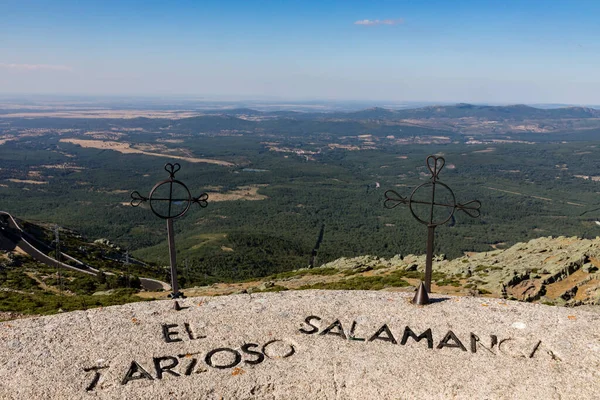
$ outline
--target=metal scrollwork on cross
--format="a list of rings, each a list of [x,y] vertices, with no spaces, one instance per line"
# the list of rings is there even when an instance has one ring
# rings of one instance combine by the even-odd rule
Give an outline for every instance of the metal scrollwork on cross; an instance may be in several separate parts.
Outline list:
[[[157,217],[167,220],[167,224],[171,270],[172,298],[182,297],[182,293],[179,292],[177,280],[176,263],[176,256],[174,240],[173,219],[179,218],[186,214],[193,203],[197,204],[203,208],[207,207],[208,193],[203,193],[197,197],[192,196],[187,186],[182,182],[175,179],[175,175],[181,168],[180,164],[176,163],[175,164],[167,163],[164,168],[169,174],[169,178],[156,184],[152,189],[147,197],[143,196],[137,191],[131,192],[131,207],[137,207],[144,203],[148,202],[152,211]]]
[[[413,217],[418,221],[428,227],[428,234],[425,279],[421,284],[413,303],[418,304],[428,304],[428,299],[427,293],[431,292],[432,267],[435,227],[445,224],[452,219],[456,211],[461,211],[471,217],[476,218],[480,216],[481,203],[476,199],[463,204],[457,203],[453,191],[445,184],[439,181],[439,175],[445,164],[445,158],[429,155],[426,160],[427,167],[431,174],[430,181],[417,186],[408,197],[402,196],[393,190],[386,191],[384,206],[389,209],[394,208],[401,204],[408,205]],[[427,201],[420,198],[420,194],[425,193],[428,189],[431,194],[431,200]],[[425,214],[418,211],[418,207],[424,208]],[[439,197],[443,197],[443,201],[438,201]]]
[[[183,216],[189,209],[192,203],[196,203],[203,208],[207,207],[208,194],[204,193],[197,197],[192,197],[190,192],[186,185],[180,181],[175,179],[175,173],[181,169],[180,164],[173,164],[169,163],[165,165],[165,169],[169,174],[169,179],[160,182],[153,187],[148,197],[143,196],[137,191],[131,192],[131,206],[137,207],[143,203],[148,202],[153,213],[161,219],[174,219]],[[160,210],[157,203],[166,201],[168,205],[166,216],[162,212],[165,210]],[[169,188],[169,193],[168,197],[163,197],[158,194],[166,184]],[[173,204],[184,204],[184,207],[173,212]],[[178,190],[184,196],[179,196],[173,197],[174,188]]]

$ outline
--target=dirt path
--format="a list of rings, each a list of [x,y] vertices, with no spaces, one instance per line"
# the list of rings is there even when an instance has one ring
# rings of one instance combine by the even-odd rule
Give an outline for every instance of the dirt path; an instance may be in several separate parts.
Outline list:
[[[527,197],[549,202],[554,202],[555,200],[550,198],[532,195],[527,194],[513,191],[506,190],[492,187],[486,187],[486,188],[491,190],[500,192],[510,194]],[[573,206],[579,207],[583,207],[586,205],[582,204],[564,200],[557,200],[557,202]]]
[[[62,291],[62,292],[58,289],[52,286],[49,286],[35,275],[33,272],[25,272],[25,274],[37,282],[40,288],[46,291],[52,292],[56,294],[63,295],[71,296],[74,294],[69,291]]]

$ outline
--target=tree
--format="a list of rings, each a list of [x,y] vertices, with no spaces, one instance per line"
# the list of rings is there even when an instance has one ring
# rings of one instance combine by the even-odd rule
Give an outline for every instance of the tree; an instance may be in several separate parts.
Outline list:
[[[97,275],[97,279],[99,284],[102,285],[106,284],[107,282],[106,274],[101,270],[100,269]]]

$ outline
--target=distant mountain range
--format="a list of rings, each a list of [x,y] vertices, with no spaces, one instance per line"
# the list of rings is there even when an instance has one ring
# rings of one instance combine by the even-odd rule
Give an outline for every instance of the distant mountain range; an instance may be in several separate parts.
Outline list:
[[[444,136],[454,140],[453,135],[474,137],[483,135],[503,139],[510,134],[512,140],[530,140],[533,133],[538,141],[543,134],[546,140],[597,140],[600,135],[600,109],[584,107],[539,108],[525,105],[492,106],[460,103],[455,105],[424,106],[412,109],[392,109],[377,107],[354,111],[315,111],[303,112],[287,110],[261,111],[246,107],[214,110],[179,110],[186,116],[179,118],[168,114],[157,117],[149,113],[150,117],[137,113],[131,118],[123,118],[123,113],[112,114],[108,112],[102,118],[90,118],[90,114],[84,111],[53,115],[52,111],[39,114],[25,112],[14,116],[0,114],[0,119],[11,129],[71,129],[87,131],[112,130],[116,124],[123,128],[140,128],[149,132],[162,132],[173,128],[183,134],[257,134],[295,136],[319,135],[323,134],[340,137],[368,134],[383,137],[392,136],[399,138],[422,136]]]
[[[359,120],[390,120],[444,118],[479,118],[493,120],[557,119],[577,119],[600,118],[600,109],[581,107],[538,108],[521,104],[505,106],[492,106],[461,103],[454,105],[430,106],[412,109],[395,110],[377,107],[353,112],[317,113],[304,113],[289,111],[263,112],[247,108],[213,111],[206,112],[209,114],[216,114],[234,116],[263,117],[283,117],[303,119],[308,118],[342,119]]]

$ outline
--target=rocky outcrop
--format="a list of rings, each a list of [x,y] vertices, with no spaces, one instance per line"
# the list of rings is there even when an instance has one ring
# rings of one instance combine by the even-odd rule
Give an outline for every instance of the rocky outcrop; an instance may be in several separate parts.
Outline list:
[[[379,267],[397,267],[405,264],[405,263],[400,255],[397,255],[389,259],[368,255],[356,257],[350,258],[343,257],[325,264],[320,267],[323,268],[333,268],[341,270],[360,269],[358,268],[370,267],[374,268]]]
[[[443,255],[434,258],[434,271],[448,279],[459,280],[466,289],[482,293],[490,293],[499,297],[511,298],[523,301],[539,301],[553,303],[568,303],[595,304],[600,303],[600,278],[595,274],[600,267],[600,237],[593,239],[562,237],[543,237],[524,243],[518,243],[508,249],[496,249],[489,252],[469,253],[457,259],[447,260]],[[424,271],[425,255],[408,255],[402,258],[398,255],[390,259],[368,256],[338,259],[323,266],[343,270],[357,269],[366,267],[399,269],[407,272]]]

